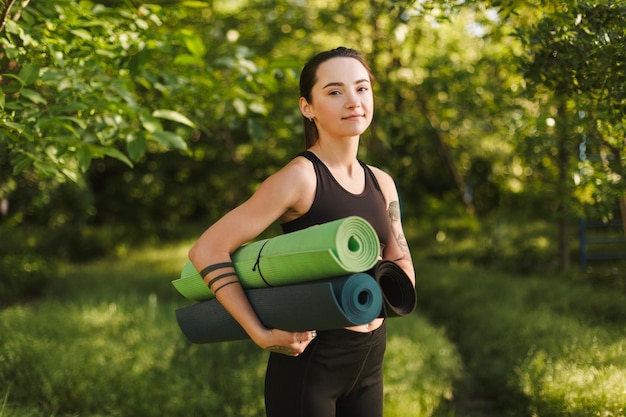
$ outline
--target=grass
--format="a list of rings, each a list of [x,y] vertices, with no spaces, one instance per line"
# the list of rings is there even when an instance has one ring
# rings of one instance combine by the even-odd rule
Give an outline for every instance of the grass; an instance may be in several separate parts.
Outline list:
[[[470,267],[423,263],[421,271],[422,308],[434,322],[446,328],[451,339],[455,341],[473,385],[465,387],[466,397],[483,399],[499,412],[500,416],[582,417],[599,416],[623,417],[626,413],[626,338],[623,333],[626,320],[626,306],[623,302],[623,292],[614,289],[593,287],[586,282],[538,275],[518,276]]]
[[[497,220],[490,224],[432,222],[432,230],[423,228],[414,245],[419,300],[417,312],[406,318],[389,320],[388,345],[385,366],[385,417],[626,417],[626,317],[624,265],[620,264],[595,264],[584,271],[562,276],[555,272],[553,236],[544,222],[524,222],[524,227]],[[170,284],[183,265],[190,242],[132,250],[104,260],[64,266],[43,297],[0,309],[0,417],[158,415],[263,416],[263,377],[267,354],[248,341],[200,345],[188,344],[175,323],[173,311],[186,303]]]
[[[185,259],[189,241],[175,245],[131,251],[125,256],[63,267],[59,276],[41,299],[7,307],[0,311],[0,416],[24,417],[37,416],[190,416],[263,416],[263,380],[267,354],[249,341],[196,345],[186,341],[175,323],[174,310],[187,303],[171,286],[170,281],[178,275]],[[386,372],[385,404],[388,417],[433,415],[451,395],[453,382],[460,369],[460,357],[442,330],[432,325],[418,313],[406,318],[390,320]]]

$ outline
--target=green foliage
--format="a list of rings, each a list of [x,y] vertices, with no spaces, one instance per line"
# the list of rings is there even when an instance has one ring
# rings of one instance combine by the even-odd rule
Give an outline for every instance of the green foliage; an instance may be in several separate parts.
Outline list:
[[[15,2],[0,32],[0,89],[0,200],[11,203],[0,221],[11,226],[40,225],[70,233],[87,226],[109,226],[122,235],[152,239],[180,236],[181,223],[209,223],[247,198],[263,180],[303,149],[301,118],[297,106],[299,68],[313,53],[342,44],[364,51],[375,73],[377,110],[372,128],[362,137],[361,158],[388,171],[396,179],[407,221],[431,215],[430,206],[435,199],[457,218],[468,201],[480,220],[510,209],[550,220],[588,216],[606,217],[623,191],[623,67],[623,6],[618,2],[533,2],[432,0],[419,2],[382,0],[344,2],[275,0],[264,2],[157,1],[154,5],[63,0],[56,2],[30,2],[23,8]],[[496,256],[502,248],[495,244],[485,263]],[[82,189],[61,184],[69,179],[83,185]],[[588,159],[577,161],[581,147],[586,147]],[[529,246],[527,259],[540,260]],[[551,89],[564,90],[557,99]],[[543,234],[528,241],[543,240]]]
[[[56,262],[39,256],[11,254],[0,256],[0,276],[2,276],[2,280],[0,280],[0,305],[11,303],[17,300],[22,300],[37,297],[44,293],[49,281],[57,275],[58,269]]]
[[[509,213],[495,212],[488,218],[478,221],[470,216],[457,216],[438,205],[430,209],[432,214],[416,224],[416,246],[421,248],[420,257],[431,260],[472,265],[516,274],[553,273],[557,272],[555,239],[555,231],[548,219],[539,220],[533,215],[529,216],[519,211],[513,217]],[[576,244],[570,255],[573,261],[578,256]],[[571,239],[575,242],[577,230],[572,230]]]
[[[0,108],[0,145],[9,153],[14,176],[28,169],[40,175],[79,183],[94,158],[112,157],[130,166],[145,153],[149,141],[164,147],[185,150],[185,140],[194,124],[179,112],[158,107],[167,102],[161,98],[182,83],[158,65],[150,64],[151,59],[160,59],[174,52],[155,29],[162,25],[162,9],[144,5],[137,10],[115,9],[89,3],[64,0],[32,4],[9,16],[20,16],[20,20],[8,20],[0,39],[4,52],[0,57],[2,104]]]
[[[190,415],[263,416],[263,379],[267,354],[248,341],[193,346],[185,340],[176,324],[173,311],[187,302],[172,287],[170,281],[179,274],[189,243],[134,251],[123,257],[67,267],[43,300],[27,305],[16,304],[0,311],[0,410],[1,416],[55,415],[186,416]],[[385,395],[390,417],[411,415],[429,417],[450,394],[453,379],[459,370],[459,358],[442,331],[434,328],[417,315],[390,321],[387,378],[389,382]]]
[[[622,300],[624,294],[613,289],[592,288],[585,284],[551,277],[546,274],[523,277],[464,267],[447,267],[424,262],[419,267],[418,280],[422,293],[422,310],[447,329],[450,336],[456,342],[468,372],[476,378],[471,395],[497,404],[505,410],[518,410],[520,415],[563,416],[625,416],[626,398],[623,388],[626,384],[626,360],[622,326],[626,313]],[[504,410],[500,415],[508,415]]]
[[[524,53],[519,56],[520,64],[529,86],[528,92],[537,97],[544,96],[546,89],[565,105],[571,115],[558,114],[556,125],[566,130],[565,136],[570,138],[566,151],[580,157],[580,163],[569,165],[568,170],[575,179],[578,189],[572,192],[573,196],[591,208],[585,215],[598,218],[613,210],[617,199],[623,197],[626,190],[622,177],[626,158],[626,147],[623,140],[626,133],[626,93],[624,89],[626,82],[626,72],[624,68],[626,37],[624,30],[626,22],[626,8],[623,2],[607,1],[595,2],[578,1],[546,7],[546,12],[529,25],[519,26],[516,31],[524,46]]]

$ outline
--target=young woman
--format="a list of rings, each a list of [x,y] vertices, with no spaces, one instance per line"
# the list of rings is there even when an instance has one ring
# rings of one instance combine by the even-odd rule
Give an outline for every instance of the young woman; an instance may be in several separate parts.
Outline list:
[[[353,215],[361,216],[370,222],[378,234],[381,244],[381,257],[396,262],[414,282],[415,276],[410,254],[402,228],[396,187],[392,178],[382,170],[364,164],[357,159],[360,136],[369,126],[373,118],[374,104],[371,71],[357,51],[342,47],[317,54],[303,68],[300,81],[300,108],[305,128],[306,150],[264,181],[255,193],[245,202],[228,213],[204,232],[190,251],[189,257],[217,298],[241,325],[257,345],[270,351],[265,386],[265,402],[268,417],[331,417],[335,416],[382,417],[383,401],[382,365],[386,341],[384,318],[378,318],[368,324],[329,331],[288,332],[264,327],[249,304],[232,265],[231,254],[243,244],[255,238],[277,219],[286,233]]]

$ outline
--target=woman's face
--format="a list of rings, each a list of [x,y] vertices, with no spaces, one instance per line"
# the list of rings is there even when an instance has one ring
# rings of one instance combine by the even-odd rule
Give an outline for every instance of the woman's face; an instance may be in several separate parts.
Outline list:
[[[347,57],[337,57],[326,61],[319,65],[316,72],[317,80],[311,91],[312,103],[307,102],[304,98],[300,98],[300,105],[303,115],[307,118],[313,117],[321,140],[325,137],[333,138],[352,137],[362,134],[369,126],[372,120],[374,107],[373,93],[369,74],[366,68],[356,59]]]

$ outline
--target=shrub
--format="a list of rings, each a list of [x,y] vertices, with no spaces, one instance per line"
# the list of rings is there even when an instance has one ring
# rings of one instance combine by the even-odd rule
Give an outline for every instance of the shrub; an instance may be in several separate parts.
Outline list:
[[[7,304],[41,295],[44,290],[51,279],[57,275],[58,271],[58,267],[57,263],[48,259],[33,255],[23,255],[13,254],[0,257],[0,304]]]

